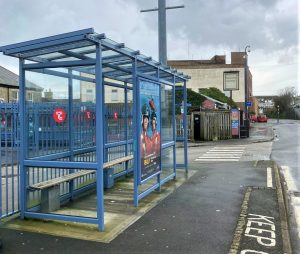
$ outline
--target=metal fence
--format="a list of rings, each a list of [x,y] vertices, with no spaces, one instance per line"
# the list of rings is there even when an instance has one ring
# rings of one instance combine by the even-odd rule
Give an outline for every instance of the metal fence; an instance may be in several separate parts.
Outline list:
[[[50,158],[56,160],[83,162],[95,162],[96,158],[95,153],[95,136],[96,132],[95,121],[95,106],[91,103],[81,103],[73,104],[72,111],[68,110],[68,105],[61,103],[28,103],[26,112],[28,121],[27,124],[27,157],[32,158],[36,158],[41,156]],[[19,161],[20,140],[19,119],[19,109],[17,103],[0,103],[0,135],[1,153],[0,160],[1,164],[0,179],[0,218],[6,217],[19,211],[20,178]],[[133,140],[124,141],[122,145],[122,140],[126,139],[125,128],[130,138],[132,135],[132,114],[128,114],[128,123],[124,123],[124,107],[116,104],[107,104],[105,111],[105,124],[107,128],[106,135],[106,143],[104,147],[104,154],[105,162],[128,155],[133,154]],[[48,180],[72,173],[80,169],[70,169],[48,168],[30,167],[27,171],[27,186]],[[73,181],[71,185],[67,182],[60,185],[60,192],[62,196],[70,193],[71,188],[73,192],[89,185],[92,186],[95,181],[95,174],[92,173],[77,179]],[[66,122],[58,124],[53,121],[52,115],[55,108],[63,108],[68,112],[72,112],[72,115],[67,117]],[[130,173],[133,167],[133,162],[126,163],[121,163],[115,166],[114,173],[116,177]],[[27,201],[27,207],[30,208],[40,203],[41,192],[30,190]],[[66,155],[54,158],[53,155],[66,152]],[[72,121],[72,125],[71,130],[68,121]],[[71,145],[69,140],[73,140]],[[126,128],[123,127],[127,124]]]
[[[0,160],[1,164],[0,179],[0,218],[4,217],[19,211],[19,143],[19,128],[18,105],[16,104],[0,103],[0,135],[1,153]]]

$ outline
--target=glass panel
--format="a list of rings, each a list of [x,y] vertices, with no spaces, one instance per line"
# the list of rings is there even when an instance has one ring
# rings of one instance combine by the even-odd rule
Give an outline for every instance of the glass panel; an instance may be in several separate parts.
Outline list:
[[[112,86],[108,85],[105,85],[105,117],[106,143],[116,142],[119,141],[126,140],[126,130],[125,123],[126,125],[125,112],[125,102],[124,89],[122,88]]]
[[[165,143],[171,141],[173,141],[173,124],[172,120],[173,116],[173,87],[168,85],[162,84],[161,87],[161,118],[162,126],[161,131],[162,135],[162,142]]]
[[[162,172],[163,176],[170,175],[173,171],[173,151],[174,147],[172,146],[164,149],[163,148],[162,155]]]
[[[182,139],[184,138],[183,117],[184,119],[184,108],[183,99],[184,101],[183,94],[183,87],[177,87],[175,90],[175,103],[176,125],[176,138],[181,140]]]
[[[177,142],[176,145],[176,164],[184,164],[184,143],[182,142]]]
[[[42,74],[26,71],[26,93],[33,91],[38,95],[36,100],[30,101],[28,97],[26,99],[26,103],[25,110],[26,114],[25,118],[25,134],[28,144],[27,143],[28,158],[66,151],[68,150],[67,146],[69,129],[69,120],[66,113],[69,111],[68,102],[68,79],[45,74]]]
[[[94,75],[89,74],[75,73],[79,77],[73,79],[64,73],[59,74],[58,69],[51,69],[51,71],[56,71],[59,76],[49,75],[55,73],[45,74],[37,73],[30,71],[26,71],[26,104],[25,109],[26,113],[25,120],[25,136],[27,143],[28,158],[32,158],[42,156],[48,156],[45,160],[59,160],[67,157],[70,161],[77,160],[80,155],[77,150],[85,148],[90,150],[81,150],[81,153],[92,153],[95,146],[95,137],[96,133],[95,122],[95,84],[91,82],[79,80],[81,76],[86,78],[95,79]],[[94,155],[89,154],[90,158],[89,161],[96,160]],[[70,84],[72,88],[72,92],[68,90]],[[71,93],[73,97],[71,101]]]
[[[131,90],[127,90],[127,95],[128,111],[128,121],[127,119],[128,127],[128,139],[133,139],[133,91]]]
[[[73,83],[73,131],[73,144],[75,149],[84,148],[89,148],[95,146],[96,124],[96,88],[95,83],[90,82],[86,81],[82,81],[74,80]],[[81,76],[93,79],[95,79],[95,76],[91,74],[81,73]]]

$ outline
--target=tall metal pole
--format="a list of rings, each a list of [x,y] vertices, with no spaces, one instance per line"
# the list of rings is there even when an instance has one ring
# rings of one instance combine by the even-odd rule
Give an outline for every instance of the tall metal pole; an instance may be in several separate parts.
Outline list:
[[[248,100],[248,54],[246,53],[250,52],[250,47],[248,44],[245,48],[245,56],[244,73],[245,89],[245,102],[244,106],[245,110],[245,119],[248,120],[248,108],[247,104]]]
[[[159,51],[159,60],[162,64],[166,65],[167,63],[167,43],[166,24],[166,0],[158,0],[158,16],[159,36],[158,41]]]
[[[143,10],[140,11],[143,12],[149,12],[158,11],[158,28],[159,26],[158,32],[159,30],[158,37],[159,59],[160,62],[165,65],[167,64],[167,40],[166,21],[166,10],[171,9],[184,8],[184,5],[178,6],[176,6],[166,7],[166,0],[158,0],[158,8]]]

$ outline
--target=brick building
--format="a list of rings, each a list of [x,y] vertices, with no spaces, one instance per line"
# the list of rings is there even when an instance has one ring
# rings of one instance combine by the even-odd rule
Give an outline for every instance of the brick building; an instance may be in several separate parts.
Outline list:
[[[191,76],[191,80],[187,83],[187,87],[197,92],[202,88],[216,87],[229,97],[231,97],[238,105],[242,109],[244,109],[245,95],[245,84],[244,80],[245,66],[245,52],[231,52],[231,64],[226,64],[226,55],[216,55],[209,60],[172,60],[168,61],[168,65]],[[252,101],[252,107],[249,108],[249,112],[253,112],[258,113],[258,106],[256,98],[253,96],[252,87],[252,75],[250,69],[247,73],[248,82],[248,95],[249,101]],[[232,92],[228,91],[233,88]]]
[[[18,75],[1,66],[0,67],[0,102],[17,102],[19,98],[19,79]],[[36,102],[41,101],[42,93],[42,89],[38,86],[31,82],[27,82],[26,84],[27,88],[26,93],[26,99],[29,101]]]

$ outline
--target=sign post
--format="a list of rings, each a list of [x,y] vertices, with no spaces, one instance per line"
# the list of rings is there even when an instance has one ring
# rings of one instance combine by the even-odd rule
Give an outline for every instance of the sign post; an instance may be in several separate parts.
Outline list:
[[[251,107],[252,105],[252,101],[247,101],[246,104],[247,107]]]

